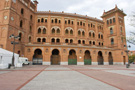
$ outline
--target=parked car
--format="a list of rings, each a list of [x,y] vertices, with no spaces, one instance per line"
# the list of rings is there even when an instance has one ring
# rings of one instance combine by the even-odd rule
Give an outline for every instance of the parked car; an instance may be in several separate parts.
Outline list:
[[[27,65],[25,64],[29,65],[31,63],[27,60],[29,59],[24,57],[19,57],[19,61],[24,65]]]

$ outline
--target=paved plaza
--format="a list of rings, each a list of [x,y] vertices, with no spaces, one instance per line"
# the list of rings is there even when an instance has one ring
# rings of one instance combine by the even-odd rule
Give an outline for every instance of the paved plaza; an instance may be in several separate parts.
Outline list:
[[[0,70],[0,90],[135,90],[135,65],[131,65],[131,67],[130,68],[126,68],[126,66],[122,65],[117,65],[107,66],[109,65],[103,66],[94,65],[88,66],[63,66],[50,66],[28,65],[30,66],[25,66],[22,68],[10,69]]]

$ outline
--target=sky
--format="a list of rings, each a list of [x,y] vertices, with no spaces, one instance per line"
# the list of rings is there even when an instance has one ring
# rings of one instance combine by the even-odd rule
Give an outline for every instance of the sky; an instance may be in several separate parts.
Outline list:
[[[114,8],[115,6],[116,5],[117,5],[119,9],[123,10],[127,15],[125,18],[125,22],[126,34],[127,37],[130,37],[130,32],[135,32],[135,27],[131,26],[130,23],[130,17],[133,13],[134,11],[135,13],[135,0],[36,0],[39,2],[38,7],[38,11],[50,11],[48,10],[52,11],[61,12],[63,11],[69,13],[75,13],[83,15],[87,15],[91,17],[95,17],[102,20],[103,19],[99,16],[103,16],[102,15],[105,9],[105,11],[107,11]],[[135,50],[135,45],[129,44],[129,43],[127,44],[132,46],[131,47],[129,50]]]

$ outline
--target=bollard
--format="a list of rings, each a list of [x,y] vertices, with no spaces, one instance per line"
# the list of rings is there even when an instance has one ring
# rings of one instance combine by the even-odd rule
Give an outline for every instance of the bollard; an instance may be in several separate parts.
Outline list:
[[[126,68],[129,68],[129,64],[126,64]]]
[[[8,64],[8,69],[10,69],[11,65],[12,64]]]

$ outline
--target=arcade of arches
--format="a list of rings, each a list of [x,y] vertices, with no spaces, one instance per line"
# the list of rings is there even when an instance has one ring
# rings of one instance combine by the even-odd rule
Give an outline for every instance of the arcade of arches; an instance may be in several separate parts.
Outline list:
[[[38,48],[33,50],[33,54],[28,54],[28,57],[30,61],[31,61],[33,65],[112,65],[116,63],[115,59],[116,59],[113,54],[114,54],[114,53],[110,51],[106,52],[108,51],[101,51],[103,50],[98,51],[94,50],[83,50],[85,51],[78,49],[65,49],[53,48],[55,49],[49,48],[44,49],[42,48]],[[126,63],[124,59],[127,57],[123,56],[122,57],[123,61],[122,64],[125,64]]]

